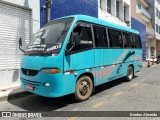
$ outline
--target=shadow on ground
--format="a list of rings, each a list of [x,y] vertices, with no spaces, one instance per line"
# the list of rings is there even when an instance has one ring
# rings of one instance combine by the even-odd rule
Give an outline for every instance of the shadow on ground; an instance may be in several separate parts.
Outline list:
[[[20,108],[20,110],[25,110],[37,112],[48,112],[60,109],[61,108],[65,107],[71,104],[75,104],[78,103],[74,99],[72,93],[71,95],[67,95],[59,98],[51,98],[43,97],[33,94],[29,94],[29,95],[27,94],[25,98],[23,95],[23,97],[11,100],[8,99],[8,102]],[[121,84],[125,83],[125,82],[124,78],[123,78],[107,83],[104,84],[96,87],[94,92],[93,95],[99,94],[100,93],[106,90],[111,89],[111,88]],[[92,99],[92,98],[93,97],[89,98]],[[13,90],[12,92],[14,92]]]

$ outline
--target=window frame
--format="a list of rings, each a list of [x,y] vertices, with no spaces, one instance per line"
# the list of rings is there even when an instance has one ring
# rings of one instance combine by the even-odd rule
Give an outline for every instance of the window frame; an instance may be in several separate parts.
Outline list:
[[[134,48],[132,49],[142,49],[142,44],[140,34],[138,34],[132,33],[132,41],[133,39],[133,35],[137,36],[139,39],[140,47],[138,48],[135,47],[135,42],[134,44]]]
[[[72,51],[66,54],[66,50],[65,53],[65,55],[69,55],[74,54],[85,51],[90,50],[95,48],[95,42],[93,34],[93,27],[91,22],[81,21],[83,20],[79,20],[75,22],[74,26],[71,31],[70,35],[67,41],[67,43],[65,49],[66,49],[69,41],[70,41],[72,34],[73,30],[75,29],[76,25],[81,23],[88,24],[90,25],[91,33],[92,42],[93,46],[91,48],[78,50],[79,51],[74,51],[70,50]]]
[[[132,34],[134,33],[123,31],[122,30],[122,39],[123,41],[123,36],[124,34],[123,33],[128,34],[129,34],[131,39],[130,43],[132,44],[131,47],[126,46],[125,48],[124,43],[123,44],[123,48],[129,49],[136,48],[134,47],[133,46],[133,35]],[[126,42],[127,44],[127,39]]]
[[[142,49],[142,46],[140,34],[137,34],[135,33],[122,30],[110,27],[107,27],[106,31],[107,29],[108,42],[109,47],[107,48],[116,49]],[[121,35],[122,37],[122,33],[125,32],[130,34],[131,35],[132,43],[133,41],[133,35],[137,35],[139,37],[140,43],[140,48],[135,48],[135,45],[134,48],[125,48],[124,46],[120,48],[116,47],[111,47],[110,44],[110,40],[109,36],[108,29],[111,29],[121,31]],[[122,40],[122,42],[123,42],[123,41]]]
[[[84,20],[80,20],[76,21],[74,26],[71,31],[72,34],[72,32],[74,29],[76,24],[81,23],[90,24],[91,30],[91,35],[93,43],[92,42],[93,46],[94,47],[82,50],[80,50],[69,53],[69,55],[71,54],[75,54],[81,52],[93,49],[138,49],[142,49],[142,46],[140,34],[135,34],[137,33],[130,32],[123,30],[111,27],[105,26],[106,25],[97,24],[92,22],[82,21]],[[135,35],[139,37],[140,44],[140,48],[135,48],[135,44],[134,43],[134,48],[133,47],[131,48],[125,48],[124,46],[122,47],[111,47],[110,45],[111,41],[109,37],[108,29],[116,30],[120,32],[121,32],[121,38],[123,33],[124,32],[129,33],[131,37],[133,43],[133,35]],[[95,41],[95,37],[93,25],[105,28],[106,33],[107,37],[108,47],[102,48],[102,47],[100,48],[96,47]],[[71,35],[70,33],[70,38],[69,36],[68,41],[71,39]],[[123,37],[122,39],[122,45],[123,43]],[[67,48],[67,43],[66,46]]]
[[[94,38],[94,48],[97,49],[104,49],[109,48],[109,42],[108,37],[109,39],[108,35],[107,28],[108,27],[100,25],[92,23],[93,34],[92,32],[92,34]],[[107,40],[106,43],[107,41],[107,47],[97,47],[96,44],[95,37],[94,26],[101,27],[105,29],[106,36]]]
[[[107,12],[111,14],[111,4],[111,0],[108,0],[107,1]],[[108,2],[109,1],[110,1],[110,3]]]
[[[120,32],[121,32],[121,39],[122,37],[122,30],[114,28],[108,27],[107,26],[107,31],[109,43],[109,48],[118,49],[124,49],[124,47],[111,47],[110,45],[111,41],[109,37],[109,34],[108,29],[116,30]],[[123,45],[123,40],[122,43]]]
[[[117,0],[116,1],[116,17],[119,18],[120,18],[120,2]]]

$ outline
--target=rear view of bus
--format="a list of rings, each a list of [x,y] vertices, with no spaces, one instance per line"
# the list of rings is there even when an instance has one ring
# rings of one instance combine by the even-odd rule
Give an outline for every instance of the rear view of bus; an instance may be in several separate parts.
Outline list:
[[[94,18],[89,16],[79,15],[74,15],[54,20],[43,27],[34,35],[33,39],[30,43],[25,51],[23,56],[21,60],[21,68],[20,73],[21,87],[25,90],[42,96],[49,97],[60,97],[69,94],[74,94],[75,98],[79,101],[87,100],[91,95],[94,87],[123,77],[128,81],[132,80],[134,78],[134,74],[142,69],[142,53],[140,37],[138,32],[134,30]],[[22,41],[20,41],[20,49],[21,45]]]

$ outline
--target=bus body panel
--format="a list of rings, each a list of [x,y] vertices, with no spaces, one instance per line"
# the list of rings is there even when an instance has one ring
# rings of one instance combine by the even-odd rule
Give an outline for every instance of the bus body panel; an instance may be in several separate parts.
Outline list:
[[[21,60],[20,81],[21,79],[22,84],[21,85],[22,89],[27,90],[26,88],[26,84],[29,84],[33,86],[34,87],[34,91],[28,91],[44,96],[51,97],[55,97],[62,96],[63,92],[63,80],[62,82],[63,75],[62,77],[63,69],[63,60],[61,55],[57,56],[23,56]],[[41,71],[41,70],[45,68],[59,68],[61,72],[58,74],[46,74]],[[39,72],[34,76],[30,75],[25,75],[22,71],[22,69],[25,69],[29,71],[27,72],[32,72],[32,70],[35,70]],[[50,87],[45,87],[44,85],[45,83],[49,83],[50,85]]]
[[[62,74],[49,75],[43,74],[45,73],[40,72],[34,77],[30,77],[23,75],[22,70],[20,73],[22,77],[20,79],[22,83],[21,84],[21,88],[27,91],[40,95],[46,97],[59,97],[64,95],[63,92],[63,83]],[[34,88],[33,92],[32,90],[28,90],[26,87],[27,83],[28,84],[34,87]],[[43,86],[46,84],[44,83],[49,83],[50,85],[49,87]]]
[[[95,52],[95,65],[96,69],[95,76],[94,75],[96,82],[95,86],[96,85],[100,85],[100,84],[108,82],[116,79],[119,78],[123,77],[127,75],[127,70],[129,66],[129,65],[133,65],[134,69],[134,73],[135,72],[139,71],[142,67],[142,63],[140,61],[142,60],[141,56],[142,52],[141,50],[131,49],[96,49]]]
[[[90,68],[94,69],[94,49],[90,50],[87,50],[82,52],[74,53],[76,54],[66,55],[64,57],[64,72],[63,76],[64,82],[64,90],[65,88],[64,92],[67,93],[71,93],[75,92],[75,89],[76,81],[79,75],[84,74],[82,73],[88,72],[89,67]],[[70,75],[70,72],[74,72],[72,73]]]
[[[90,50],[87,50],[80,52],[65,56],[64,57],[64,71],[66,71],[75,70],[75,71],[83,69],[92,68],[94,67],[94,49]]]

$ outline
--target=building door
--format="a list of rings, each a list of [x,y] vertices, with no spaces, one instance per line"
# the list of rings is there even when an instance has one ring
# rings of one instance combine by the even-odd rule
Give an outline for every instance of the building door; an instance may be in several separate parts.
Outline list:
[[[0,2],[0,70],[5,70],[19,69],[19,66],[21,55],[22,54],[18,47],[19,39],[20,38],[22,38],[25,43],[28,44],[28,43],[31,39],[31,10],[14,5],[13,5],[6,3]],[[24,46],[24,43],[23,44]]]

